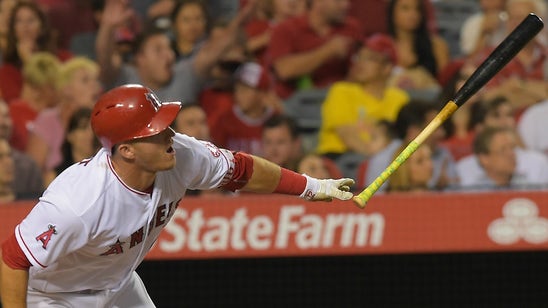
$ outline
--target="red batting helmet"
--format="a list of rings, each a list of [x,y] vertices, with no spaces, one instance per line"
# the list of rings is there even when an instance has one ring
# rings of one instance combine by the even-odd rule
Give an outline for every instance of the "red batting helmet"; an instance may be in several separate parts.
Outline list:
[[[131,85],[131,84],[114,88],[102,95],[94,106],[91,117],[91,125],[94,132],[99,139],[103,147],[110,149],[116,144],[125,141],[154,135],[159,133],[166,129],[174,120],[181,106],[181,102],[160,102],[156,95],[149,89],[140,85]]]

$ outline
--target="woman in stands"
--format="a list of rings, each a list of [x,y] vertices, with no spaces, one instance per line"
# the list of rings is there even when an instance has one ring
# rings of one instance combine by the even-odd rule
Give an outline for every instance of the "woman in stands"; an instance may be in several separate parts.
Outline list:
[[[443,38],[430,32],[427,27],[427,22],[425,6],[423,0],[391,0],[388,7],[388,29],[396,44],[398,63],[401,70],[395,77],[394,82],[403,89],[424,89],[439,88],[436,78],[439,72],[450,62],[451,58],[448,45]]]
[[[184,1],[178,1],[175,7],[174,7],[171,19],[173,35],[173,48],[178,60],[192,57],[201,46],[205,39],[208,33],[208,16],[204,2],[199,0],[186,0]]]
[[[48,52],[56,56],[59,60],[64,61],[71,57],[70,52],[57,48],[53,31],[43,10],[33,1],[21,1],[14,6],[8,25],[7,42],[2,66],[0,66],[0,92],[5,101],[9,104],[11,100],[20,96],[23,82],[21,72],[22,67],[28,58],[33,54],[37,52]]]

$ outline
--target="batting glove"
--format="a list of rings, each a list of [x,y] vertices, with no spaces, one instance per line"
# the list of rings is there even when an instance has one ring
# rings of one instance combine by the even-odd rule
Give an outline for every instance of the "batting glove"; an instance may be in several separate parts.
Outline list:
[[[350,191],[350,187],[355,183],[353,179],[348,178],[336,179],[318,179],[310,177],[306,174],[302,174],[307,178],[307,184],[304,192],[299,196],[305,200],[314,201],[331,201],[335,198],[341,200],[347,200],[352,199],[353,195]]]

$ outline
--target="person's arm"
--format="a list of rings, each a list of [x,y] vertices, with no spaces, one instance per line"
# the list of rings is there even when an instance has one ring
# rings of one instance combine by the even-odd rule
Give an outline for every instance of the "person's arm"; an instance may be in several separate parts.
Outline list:
[[[49,149],[49,147],[45,140],[33,132],[30,132],[27,146],[26,150],[26,154],[30,156],[36,163],[41,170],[44,170]]]
[[[260,193],[275,193],[291,195],[297,195],[304,199],[312,201],[330,201],[334,198],[342,200],[350,200],[354,195],[350,192],[350,186],[354,185],[354,180],[348,178],[320,180],[288,170],[264,159],[259,157],[239,152],[235,154],[235,169],[234,174],[230,182],[223,186],[231,190],[239,190]]]
[[[342,125],[344,126],[339,126],[335,128],[336,133],[343,143],[345,144],[349,151],[351,151],[367,156],[371,153],[370,147],[370,143],[363,140],[360,136],[361,131],[357,125]]]
[[[451,61],[451,57],[449,47],[446,41],[440,36],[434,36],[432,41],[433,43],[433,50],[434,56],[436,60],[436,64],[438,69],[438,72],[442,71],[449,63]]]
[[[0,252],[0,295],[2,307],[7,308],[22,308],[26,307],[26,299],[28,279],[28,268],[30,267],[30,263],[26,258],[24,254],[21,250],[13,234],[2,246],[2,252]]]
[[[499,85],[486,89],[481,96],[486,100],[492,99],[498,96],[504,96],[513,104],[515,108],[525,108],[535,104],[543,100],[548,93],[547,88],[547,83],[542,80],[526,80],[516,77],[510,77],[505,80]]]
[[[26,300],[28,276],[28,271],[10,268],[1,260],[0,281],[0,294],[2,301],[2,307],[9,308],[26,307]]]
[[[314,71],[322,65],[328,60],[335,57],[342,57],[346,56],[350,48],[352,41],[350,38],[342,36],[335,36],[324,44],[317,48],[306,52],[286,55],[274,60],[272,65],[277,77],[282,80],[287,80],[312,73]],[[282,31],[275,31],[274,35],[285,35]],[[270,44],[275,44],[277,38],[273,37]]]
[[[230,46],[235,43],[242,30],[242,26],[252,14],[256,7],[256,1],[248,1],[245,7],[241,9],[238,13],[230,22],[224,31],[223,35],[214,39],[209,38],[199,50],[193,60],[193,67],[195,72],[199,77],[203,78],[208,76],[211,70],[217,62]]]
[[[95,45],[97,61],[101,69],[100,74],[100,78],[103,84],[108,86],[115,80],[119,73],[121,66],[121,62],[115,60],[113,55],[116,51],[115,33],[115,29],[127,21],[133,14],[133,12],[127,3],[127,1],[121,0],[107,0],[103,12],[96,39]]]

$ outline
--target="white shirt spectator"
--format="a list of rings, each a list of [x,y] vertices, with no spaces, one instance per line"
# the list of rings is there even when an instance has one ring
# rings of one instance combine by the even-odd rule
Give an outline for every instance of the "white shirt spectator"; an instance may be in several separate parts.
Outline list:
[[[516,148],[517,166],[509,187],[502,187],[500,188],[517,189],[521,188],[523,189],[544,187],[548,187],[548,158],[537,151],[527,150]],[[494,182],[489,178],[480,164],[475,154],[460,159],[457,164],[457,170],[460,180],[460,188],[467,190],[488,190],[497,188]]]
[[[482,24],[485,17],[484,13],[480,12],[473,15],[466,19],[461,28],[460,37],[460,46],[461,50],[464,55],[469,55],[478,49],[477,43],[478,43],[482,30]],[[501,17],[501,22],[499,27],[490,35],[486,42],[485,41],[486,46],[497,46],[504,39],[507,34],[504,26],[504,22]],[[502,12],[500,17],[504,16]]]
[[[531,106],[523,113],[518,123],[517,128],[521,138],[527,148],[548,154],[548,139],[545,134],[548,130],[548,98],[547,100]]]

